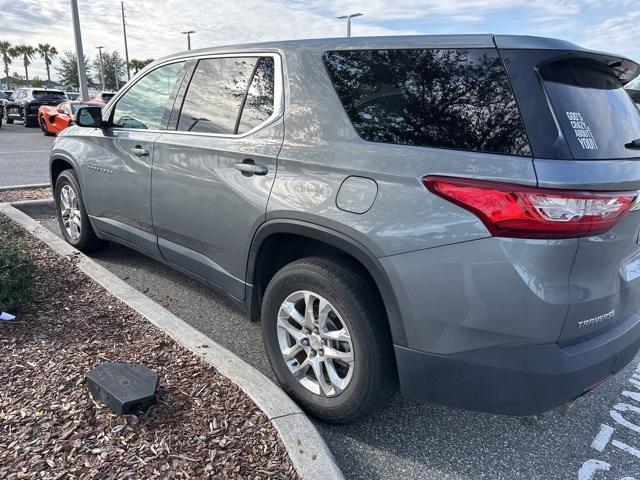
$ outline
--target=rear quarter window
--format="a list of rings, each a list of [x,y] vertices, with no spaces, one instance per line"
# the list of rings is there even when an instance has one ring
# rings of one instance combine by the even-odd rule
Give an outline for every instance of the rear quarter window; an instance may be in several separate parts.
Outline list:
[[[324,56],[325,65],[339,97],[357,133],[365,140],[385,143],[466,150],[489,153],[530,156],[531,152],[527,137],[505,69],[495,49],[391,49],[387,50],[351,50],[326,52]]]

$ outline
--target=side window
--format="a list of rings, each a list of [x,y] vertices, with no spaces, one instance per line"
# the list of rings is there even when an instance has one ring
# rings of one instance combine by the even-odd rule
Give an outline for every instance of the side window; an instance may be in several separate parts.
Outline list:
[[[324,61],[337,93],[357,133],[365,140],[385,143],[446,148],[492,153],[530,156],[531,152],[524,126],[503,64],[495,49],[395,49],[391,50],[350,50],[325,52]]]
[[[208,133],[233,134],[236,130],[237,119],[250,81],[258,59],[249,57],[239,58],[218,58],[201,60],[198,64],[191,81],[184,100],[178,123],[178,130],[183,131]]]
[[[244,133],[259,125],[268,119],[274,113],[274,61],[272,57],[262,57],[256,65],[239,121],[237,133]]]
[[[160,129],[164,115],[168,110],[168,102],[174,88],[182,73],[184,61],[163,66],[150,72],[132,86],[118,101],[113,112],[113,123],[115,127],[142,129]]]

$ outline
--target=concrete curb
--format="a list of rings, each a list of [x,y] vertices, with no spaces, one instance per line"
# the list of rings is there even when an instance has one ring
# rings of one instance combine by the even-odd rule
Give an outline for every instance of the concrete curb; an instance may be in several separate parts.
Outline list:
[[[26,189],[37,188],[50,187],[50,183],[44,183],[40,184],[30,184],[26,185],[8,186],[1,186],[0,188],[0,192],[2,191],[17,190],[22,190]]]
[[[240,387],[268,417],[277,430],[298,473],[305,479],[344,479],[343,475],[326,444],[313,424],[297,405],[277,386],[269,379],[235,355],[180,319],[169,311],[132,287],[100,265],[77,250],[16,207],[20,206],[26,210],[41,209],[45,203],[52,204],[52,200],[17,202],[16,206],[6,203],[0,205],[0,212],[23,227],[62,256],[74,255],[78,260],[78,268],[111,293],[136,311],[183,346],[189,349]]]

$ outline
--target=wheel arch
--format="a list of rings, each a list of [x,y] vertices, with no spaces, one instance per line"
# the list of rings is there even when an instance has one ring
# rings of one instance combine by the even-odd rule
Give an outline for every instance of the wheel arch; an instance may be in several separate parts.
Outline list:
[[[278,259],[271,259],[275,247],[280,254],[283,250],[282,239],[309,241],[313,243],[316,248],[324,246],[327,253],[340,253],[354,260],[371,279],[378,293],[386,314],[393,343],[404,344],[406,339],[399,306],[390,280],[377,258],[369,249],[354,239],[335,230],[319,225],[297,220],[280,219],[267,221],[256,231],[249,250],[246,275],[247,285],[246,307],[251,321],[259,320],[263,293],[269,280],[282,265]],[[293,259],[302,258],[304,255]]]

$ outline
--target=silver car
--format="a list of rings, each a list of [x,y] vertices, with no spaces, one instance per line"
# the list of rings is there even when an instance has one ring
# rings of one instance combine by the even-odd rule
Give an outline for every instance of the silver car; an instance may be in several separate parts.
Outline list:
[[[57,138],[51,153],[51,179],[64,238],[82,251],[91,252],[111,241],[136,249],[229,295],[262,327],[265,349],[281,386],[310,413],[327,422],[351,422],[384,405],[398,387],[404,396],[460,407],[510,415],[532,415],[573,401],[630,363],[640,347],[640,211],[640,115],[622,86],[639,74],[640,65],[621,56],[591,51],[560,40],[520,36],[458,35],[307,40],[214,48],[173,54],[146,67],[103,108],[80,108],[73,126]]]

